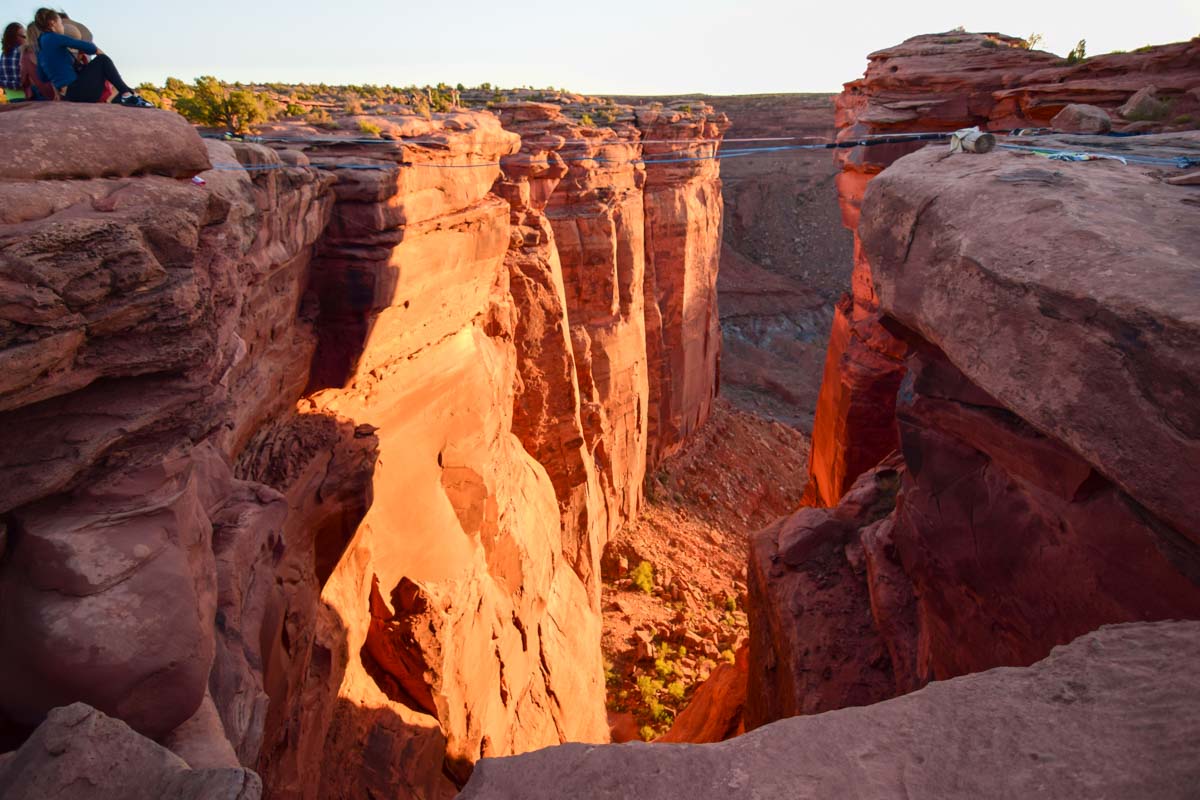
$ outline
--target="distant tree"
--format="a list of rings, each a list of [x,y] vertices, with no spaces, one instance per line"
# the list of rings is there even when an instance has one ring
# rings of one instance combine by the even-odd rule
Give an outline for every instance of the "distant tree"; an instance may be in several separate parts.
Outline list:
[[[203,76],[196,79],[191,87],[176,79],[169,78],[164,93],[171,96],[174,109],[192,122],[209,127],[222,127],[235,132],[245,132],[251,125],[271,119],[277,111],[277,104],[246,89],[228,86],[211,76]]]

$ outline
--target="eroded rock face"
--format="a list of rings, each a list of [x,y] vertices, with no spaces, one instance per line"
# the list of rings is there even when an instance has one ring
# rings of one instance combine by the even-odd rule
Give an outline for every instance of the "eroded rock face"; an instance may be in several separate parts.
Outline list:
[[[718,385],[720,334],[716,289],[720,250],[723,205],[718,161],[710,159],[729,124],[726,116],[641,108],[637,114],[637,124],[642,133],[646,181],[644,190],[646,253],[647,358],[650,374],[648,463],[653,466],[678,449],[686,438],[708,418]]]
[[[521,152],[503,159],[503,173],[493,189],[509,202],[512,233],[505,259],[514,300],[520,309],[515,327],[519,380],[515,389],[513,429],[528,452],[548,470],[558,500],[563,550],[598,610],[598,558],[610,534],[609,497],[601,490],[600,475],[604,470],[604,486],[613,485],[613,469],[596,425],[599,414],[594,402],[590,407],[591,428],[585,432],[583,402],[576,363],[563,270],[554,231],[544,211],[547,203],[570,168],[560,151],[565,149],[572,161],[584,153],[566,142],[580,143],[579,128],[565,119],[557,105],[524,103],[500,107],[499,114],[506,129],[522,136]],[[622,519],[614,510],[613,526]]]
[[[892,640],[881,627],[900,624],[901,633],[911,636],[912,592],[907,583],[893,585],[888,576],[896,569],[889,516],[894,508],[904,466],[900,456],[894,455],[860,477],[836,509],[805,508],[754,534],[749,561],[747,610],[751,630],[745,723],[748,730],[782,718],[877,702],[919,687],[910,672],[893,668]],[[897,646],[908,646],[902,635]]]
[[[269,569],[276,536],[278,494],[234,478],[229,463],[244,431],[291,401],[279,395],[305,382],[313,339],[298,313],[310,252],[329,214],[328,179],[300,166],[249,176],[241,163],[282,163],[264,147],[205,142],[174,114],[126,115],[111,107],[79,107],[68,122],[98,149],[63,155],[60,170],[49,156],[37,175],[61,175],[71,180],[31,182],[23,177],[1,181],[0,270],[8,299],[0,318],[5,381],[0,416],[0,512],[6,513],[6,544],[0,564],[0,644],[5,652],[0,708],[10,729],[36,726],[52,707],[83,699],[148,736],[166,738],[185,727],[188,750],[228,762],[234,747],[252,761],[260,736],[253,708],[261,705],[261,677],[253,663],[262,602],[242,602],[233,569]],[[0,127],[15,136],[27,125],[57,130],[52,104],[0,115]],[[204,187],[167,177],[203,170]]]
[[[512,753],[567,740],[606,741],[598,604],[598,557],[609,531],[635,514],[649,446],[641,134],[559,123],[565,135],[525,145],[489,114],[378,118],[391,139],[264,146],[208,142],[163,116],[161,153],[140,146],[65,181],[0,180],[0,280],[8,289],[0,320],[0,432],[27,445],[0,453],[0,644],[17,655],[0,663],[0,735],[20,743],[54,706],[84,699],[201,767],[257,766],[274,796],[449,796],[481,756]],[[707,274],[715,229],[669,223],[664,264],[680,256]],[[201,185],[174,179],[163,154],[203,152]],[[564,178],[573,187],[556,214],[575,239],[560,250],[546,207]],[[572,137],[597,159],[571,172],[552,155]],[[684,180],[676,186],[685,218],[703,184]],[[510,119],[543,128],[548,117],[529,106]],[[95,130],[129,123],[106,108],[78,112],[103,116]],[[700,295],[701,316],[715,324],[715,308]],[[28,125],[35,109],[0,116]]]
[[[860,231],[888,320],[895,320],[916,348],[897,410],[908,471],[896,518],[895,543],[919,597],[921,671],[938,678],[999,664],[1027,663],[1057,644],[1105,622],[1200,616],[1200,533],[1195,519],[1200,430],[1192,416],[1200,319],[1191,254],[1200,243],[1194,225],[1178,225],[1179,216],[1200,218],[1182,188],[1134,166],[1086,164],[1083,169],[1048,169],[1035,157],[999,152],[968,164],[927,151],[906,158],[872,186]],[[1139,139],[1143,152],[1200,151],[1200,133]],[[967,195],[986,197],[988,223],[971,234],[950,233],[953,220],[974,216]],[[975,177],[969,193],[949,184],[969,169]],[[966,307],[987,307],[992,313],[969,322]],[[1017,239],[998,233],[1019,221],[1025,233]],[[1101,202],[1115,193],[1131,201],[1119,204]],[[939,292],[917,291],[916,284],[943,286]]]
[[[513,433],[518,363],[518,309],[510,289],[512,226],[513,205],[488,192],[499,175],[498,161],[516,154],[521,142],[489,115],[462,113],[403,130],[413,141],[373,146],[331,144],[308,151],[312,161],[330,167],[372,159],[385,169],[347,172],[316,270],[322,294],[336,300],[322,311],[322,338],[332,346],[320,352],[311,408],[352,420],[378,438],[378,458],[365,517],[318,547],[320,602],[307,619],[297,610],[301,642],[292,639],[282,677],[288,710],[269,726],[272,743],[261,764],[273,791],[286,798],[387,791],[405,796],[446,796],[482,754],[516,752],[569,739],[595,741],[605,737],[598,617],[590,588],[571,562],[585,547],[566,548],[555,484]],[[522,264],[546,267],[534,251]],[[524,228],[540,229],[536,217],[519,220]]]
[[[1148,84],[1170,94],[1179,109],[1190,109],[1195,89],[1200,85],[1200,40],[1151,48],[1140,53],[1100,56],[1071,66],[1049,53],[1022,49],[1019,40],[1002,35],[953,32],[919,36],[872,54],[864,78],[848,83],[837,101],[838,139],[845,140],[872,135],[953,130],[974,125],[998,131],[1046,125],[1070,104],[1089,104],[1111,113]],[[836,311],[814,427],[808,505],[833,506],[854,480],[899,445],[893,397],[904,373],[905,344],[881,326],[873,275],[857,237],[850,297]],[[838,150],[842,170],[837,183],[845,226],[855,231],[867,182],[897,159],[925,145],[903,143]],[[1175,123],[1175,116],[1137,124],[1157,130]],[[1175,127],[1196,127],[1185,121]]]
[[[1168,184],[1160,168],[1113,162],[1058,163],[1017,152],[955,155],[932,147],[901,159],[871,183],[857,232],[879,301],[880,324],[909,349],[895,410],[903,471],[893,485],[895,509],[864,519],[846,513],[878,479],[879,471],[866,472],[834,510],[808,508],[756,536],[750,584],[752,670],[747,727],[785,716],[869,703],[939,680],[1000,666],[1031,664],[1056,646],[1109,622],[1200,618],[1200,533],[1196,525],[1197,428],[1190,414],[1200,322],[1192,259],[1198,227],[1178,222],[1196,216],[1189,187]],[[1200,133],[1138,137],[1138,152],[1167,159],[1200,154]],[[1066,149],[1100,147],[1097,140],[1067,137],[1038,140]]]
[[[1111,625],[1057,648],[1038,664],[1022,669],[999,669],[933,684],[909,695],[869,706],[780,721],[727,742],[703,745],[624,744],[601,747],[571,744],[511,758],[482,760],[462,796],[466,800],[563,797],[726,798],[733,792],[749,796],[794,798],[952,796],[995,798],[1086,795],[1100,784],[1114,797],[1150,796],[1182,800],[1192,795],[1200,774],[1194,756],[1200,709],[1200,682],[1191,666],[1200,653],[1200,622]]]

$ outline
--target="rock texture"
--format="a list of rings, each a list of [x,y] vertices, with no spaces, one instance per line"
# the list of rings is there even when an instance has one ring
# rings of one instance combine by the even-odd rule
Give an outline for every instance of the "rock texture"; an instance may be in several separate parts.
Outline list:
[[[106,104],[90,110],[85,118],[90,126],[85,130],[80,125],[80,118],[71,106],[55,103],[35,110],[18,104],[11,106],[3,121],[5,134],[12,142],[21,142],[21,157],[7,160],[0,168],[0,181],[59,179],[83,179],[153,174],[175,177],[189,177],[210,167],[208,151],[190,124],[177,114],[156,109],[146,110],[136,125],[129,125],[128,109]],[[123,146],[114,150],[107,145],[119,140]]]
[[[834,137],[834,94],[776,94],[735,96],[689,95],[652,98],[675,110],[710,106],[730,119],[723,152],[766,147],[762,154],[744,153],[719,161],[724,220],[718,286],[722,339],[720,392],[744,410],[771,417],[810,432],[835,301],[843,290],[852,257],[852,236],[840,224],[834,178],[841,170],[824,151],[770,151],[770,146],[829,141]],[[645,103],[649,98],[617,98],[624,102]]]
[[[11,657],[0,663],[0,735],[20,744],[53,707],[83,700],[204,768],[256,766],[274,797],[450,795],[477,759],[570,740],[607,741],[600,642],[598,555],[611,530],[636,514],[650,443],[645,299],[649,291],[664,340],[717,330],[712,293],[720,214],[716,171],[660,175],[661,250],[646,249],[641,131],[588,128],[532,106],[509,116],[537,127],[527,144],[488,113],[377,117],[389,138],[372,141],[289,125],[273,132],[309,142],[266,147],[203,141],[173,114],[134,116],[113,108],[78,109],[70,122],[42,119],[50,107],[0,114],[0,125],[14,135],[48,126],[96,146],[0,179],[0,364],[0,432],[13,446],[1,454],[0,641]],[[695,379],[692,354],[653,366],[682,434],[702,417],[715,390],[716,337],[709,338]],[[657,136],[719,135],[723,122],[700,115],[662,118]],[[550,156],[569,140],[595,147],[575,168]],[[662,263],[666,282],[651,292],[643,279],[647,257]],[[136,116],[162,142],[149,149],[130,127]],[[550,120],[565,134],[539,138]],[[575,235],[559,248],[554,226]],[[109,159],[122,137],[131,146]]]
[[[516,153],[521,142],[490,116],[461,114],[426,122],[403,119],[405,141],[375,145],[329,143],[309,148],[308,157],[329,169],[370,159],[384,169],[349,172],[334,188],[339,200],[314,271],[322,296],[336,299],[322,310],[321,335],[331,346],[319,352],[311,409],[351,419],[378,439],[378,460],[364,517],[328,544],[320,606],[298,614],[283,681],[284,711],[269,724],[270,747],[261,763],[271,791],[285,798],[389,791],[408,796],[443,796],[481,754],[515,752],[568,739],[595,740],[605,737],[598,615],[560,535],[558,502],[550,479],[513,433],[513,394],[517,379],[516,327],[520,312],[509,289],[510,204],[489,193],[503,157]],[[302,498],[302,483],[283,492]],[[256,469],[272,469],[269,456]],[[322,768],[328,758],[340,769]]]
[[[919,687],[912,674],[892,665],[912,661],[910,652],[890,653],[889,647],[908,647],[913,630],[882,631],[880,618],[907,623],[912,615],[912,591],[906,583],[889,580],[896,568],[888,516],[894,509],[903,467],[898,454],[861,476],[836,509],[804,508],[753,535],[748,572],[750,643],[745,725],[748,730],[782,718],[874,703]]]
[[[646,181],[644,190],[646,254],[647,355],[650,374],[648,462],[653,466],[678,449],[687,437],[708,418],[717,389],[720,336],[716,290],[722,226],[722,204],[719,162],[712,158],[729,121],[723,116],[644,108],[637,113],[637,124],[647,142],[643,147]]]
[[[258,800],[262,795],[262,785],[255,772],[238,767],[208,769],[191,765],[169,750],[140,735],[119,720],[107,716],[80,702],[53,710],[21,748],[0,761],[0,795],[11,800],[38,800],[51,797],[61,800]]]
[[[750,566],[751,669],[747,728],[784,716],[870,703],[939,680],[1004,665],[1025,665],[1103,623],[1200,617],[1200,531],[1195,524],[1199,429],[1190,414],[1200,318],[1192,253],[1198,246],[1194,189],[1167,184],[1162,169],[1108,161],[1062,163],[1015,151],[956,155],[933,146],[899,160],[871,182],[858,226],[861,258],[870,268],[882,327],[909,351],[894,411],[902,457],[863,475],[835,510],[807,508],[757,535]],[[1041,144],[1069,149],[1115,148],[1164,158],[1200,156],[1200,133],[1139,136],[1135,149],[1123,139],[1039,138]],[[876,503],[883,474],[894,501]]]
[[[1071,66],[1051,54],[1023,49],[1016,39],[1000,35],[953,32],[915,37],[895,47],[872,53],[865,77],[847,84],[837,103],[838,138],[855,139],[868,135],[951,130],[976,125],[996,131],[1044,125],[1071,103],[1084,103],[1113,111],[1146,85],[1166,87],[1183,116],[1162,119],[1153,126],[1195,127],[1200,116],[1188,116],[1193,90],[1200,85],[1200,40],[1152,48],[1138,53],[1101,56]],[[870,265],[856,240],[851,294],[836,310],[814,428],[810,484],[806,503],[832,507],[857,477],[897,447],[899,434],[894,422],[894,396],[904,372],[905,345],[879,324],[879,306]],[[845,226],[855,231],[866,186],[871,179],[898,158],[924,145],[918,143],[853,148],[837,152],[843,170],[837,181]]]
[[[574,795],[601,798],[637,796],[654,800],[682,797],[723,798],[734,792],[754,797],[943,797],[1081,796],[1100,791],[1113,798],[1188,798],[1200,777],[1196,757],[1198,679],[1189,665],[1200,653],[1200,625],[1196,621],[1108,626],[1053,651],[1046,659],[1028,668],[995,670],[935,684],[911,695],[870,706],[781,721],[727,742],[704,745],[564,745],[513,758],[482,760],[462,797],[466,800],[531,800]]]
[[[36,726],[53,707],[83,700],[148,736],[165,737],[189,722],[190,748],[229,755],[230,740],[253,755],[260,733],[248,708],[262,703],[262,681],[252,661],[258,648],[258,627],[264,623],[262,605],[247,603],[237,626],[221,625],[222,609],[236,603],[233,586],[268,561],[279,536],[276,492],[235,479],[228,461],[247,429],[289,403],[287,393],[301,389],[313,339],[298,313],[312,245],[328,217],[327,180],[311,170],[286,168],[264,147],[205,142],[173,115],[138,117],[113,108],[76,108],[70,120],[57,120],[57,103],[0,115],[6,135],[30,125],[92,142],[94,149],[63,156],[69,170],[48,166],[40,174],[71,174],[72,180],[34,183],[20,178],[0,181],[0,275],[6,298],[0,318],[0,359],[6,368],[0,415],[0,439],[7,443],[0,456],[0,506],[8,528],[0,566],[0,645],[8,655],[0,666],[0,709],[10,732]],[[204,169],[205,188],[167,176]],[[279,164],[281,169],[251,177],[241,163]],[[137,144],[145,131],[159,134],[154,148]],[[119,138],[131,146],[109,158]],[[193,154],[164,164],[161,154]]]

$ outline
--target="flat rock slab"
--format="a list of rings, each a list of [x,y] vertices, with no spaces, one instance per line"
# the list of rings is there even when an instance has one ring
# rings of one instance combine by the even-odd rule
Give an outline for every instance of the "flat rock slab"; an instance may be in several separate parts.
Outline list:
[[[211,168],[204,142],[190,123],[174,112],[155,109],[137,109],[111,105],[57,102],[31,104],[21,110],[0,115],[0,138],[15,155],[0,161],[0,180],[76,179],[154,174],[172,177],[190,177]]]
[[[934,684],[912,694],[878,704],[783,720],[717,745],[630,744],[599,746],[568,744],[510,758],[481,760],[460,799],[466,800],[537,800],[562,797],[715,800],[730,798],[850,799],[967,797],[974,798],[1194,798],[1200,783],[1200,674],[1193,667],[1200,655],[1200,621],[1107,626],[1054,650],[1049,657],[1029,668],[1002,668]]]

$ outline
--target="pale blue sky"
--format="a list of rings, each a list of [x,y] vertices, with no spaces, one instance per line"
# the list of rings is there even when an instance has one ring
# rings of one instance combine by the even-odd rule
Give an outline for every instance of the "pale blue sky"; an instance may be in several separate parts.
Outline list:
[[[69,14],[86,22],[132,83],[213,74],[225,80],[298,82],[423,84],[428,83],[558,86],[587,93],[737,93],[834,91],[863,72],[866,54],[919,33],[947,30],[961,25],[972,31],[998,31],[1019,36],[1044,33],[1044,48],[1064,55],[1079,38],[1087,38],[1089,54],[1182,40],[1200,34],[1200,0],[1144,0],[1107,10],[1105,2],[969,3],[939,2],[821,2],[811,10],[800,3],[765,0],[665,2],[654,0],[501,3],[494,0],[407,3],[340,0],[310,3],[299,0],[211,0],[182,4],[145,0],[61,0]],[[3,14],[26,22],[37,7],[5,1]]]

